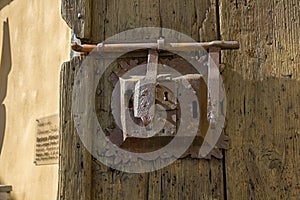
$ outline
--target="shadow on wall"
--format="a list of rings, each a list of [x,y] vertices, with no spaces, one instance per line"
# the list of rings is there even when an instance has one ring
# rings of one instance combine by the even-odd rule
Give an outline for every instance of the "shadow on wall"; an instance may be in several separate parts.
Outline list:
[[[6,109],[4,104],[3,103],[7,93],[7,89],[8,75],[11,69],[12,62],[11,57],[10,32],[9,34],[9,23],[8,18],[7,20],[3,22],[3,34],[2,51],[0,67],[0,156],[2,149],[5,132],[6,122]]]
[[[14,0],[1,0],[0,3],[0,10],[7,5],[13,1]]]

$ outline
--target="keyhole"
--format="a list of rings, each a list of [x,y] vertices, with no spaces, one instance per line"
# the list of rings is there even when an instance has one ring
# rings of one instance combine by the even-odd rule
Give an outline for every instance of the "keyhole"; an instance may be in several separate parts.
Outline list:
[[[168,101],[168,92],[164,92],[164,101]]]

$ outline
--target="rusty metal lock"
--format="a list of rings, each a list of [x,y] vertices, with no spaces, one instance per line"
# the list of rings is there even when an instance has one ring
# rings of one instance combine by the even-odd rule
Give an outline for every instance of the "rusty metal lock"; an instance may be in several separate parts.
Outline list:
[[[158,53],[149,50],[148,62],[144,68],[147,68],[145,76],[141,76],[143,70],[136,70],[133,74],[123,77],[119,77],[119,85],[117,91],[111,96],[116,97],[112,102],[120,105],[119,110],[113,110],[114,119],[120,118],[119,126],[122,131],[122,141],[120,146],[126,150],[138,152],[152,151],[166,145],[177,133],[183,119],[181,117],[181,106],[187,108],[186,111],[191,114],[192,118],[190,121],[196,121],[199,126],[197,127],[198,141],[203,141],[206,131],[208,127],[207,114],[207,87],[201,74],[189,74],[183,75],[179,73],[171,74],[157,73],[158,68],[162,71],[170,72],[166,69],[163,71],[164,65],[158,65]],[[192,133],[195,127],[185,126],[182,138],[193,137]],[[181,95],[192,101],[186,101],[187,105],[181,105],[178,101]],[[187,67],[188,63],[185,61],[181,61],[182,67]],[[193,101],[189,94],[196,96]],[[196,150],[193,157],[197,157]],[[202,142],[198,142],[198,147]],[[112,130],[111,135],[115,134]]]
[[[238,43],[234,41],[215,41],[207,43],[171,43],[165,44],[163,40],[159,39],[156,43],[126,43],[114,44],[104,43],[97,46],[93,45],[73,45],[73,49],[82,52],[89,52],[96,48],[104,52],[126,52],[137,49],[148,49],[148,54],[147,71],[145,75],[136,74],[127,78],[119,77],[120,83],[120,87],[117,95],[120,106],[119,115],[120,121],[119,125],[122,132],[122,141],[119,146],[130,151],[145,152],[157,149],[166,144],[175,136],[182,119],[181,113],[178,108],[183,107],[190,113],[192,113],[192,119],[197,119],[199,124],[198,132],[190,150],[186,152],[183,156],[190,154],[194,157],[201,158],[199,147],[204,148],[205,155],[210,156],[209,152],[212,146],[220,148],[225,148],[228,146],[224,135],[219,135],[206,137],[207,130],[209,134],[215,130],[221,134],[223,127],[218,127],[220,113],[222,113],[222,100],[219,95],[220,79],[219,65],[220,51],[223,49],[235,49],[239,47]],[[182,75],[170,78],[165,74],[158,74],[158,52],[161,47],[166,51],[196,51],[203,49],[209,52],[207,60],[207,64],[206,73],[203,77],[199,74]],[[190,88],[195,90],[196,99],[181,106],[177,100],[184,91],[179,89],[182,81],[187,81],[186,88]],[[188,125],[185,129],[183,137],[189,137],[189,128]],[[113,130],[111,130],[111,135],[115,135]],[[226,117],[222,117],[222,124]],[[216,138],[220,138],[216,145]],[[212,154],[219,158],[220,155]]]

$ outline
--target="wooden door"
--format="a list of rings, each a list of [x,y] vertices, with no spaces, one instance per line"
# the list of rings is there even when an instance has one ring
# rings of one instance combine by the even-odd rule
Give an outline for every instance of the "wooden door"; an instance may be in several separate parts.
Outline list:
[[[62,16],[83,43],[98,43],[115,34],[132,28],[148,26],[169,28],[186,34],[198,41],[209,41],[219,39],[240,41],[241,46],[240,50],[222,52],[221,60],[225,67],[221,73],[224,80],[227,97],[227,111],[225,132],[230,141],[230,149],[223,152],[223,159],[200,160],[190,158],[180,159],[171,165],[155,172],[140,174],[130,174],[113,170],[96,161],[85,149],[75,131],[71,108],[74,77],[83,59],[77,57],[62,65],[61,78],[61,103],[60,118],[61,122],[60,153],[60,171],[58,199],[205,199],[300,199],[300,120],[299,47],[299,1],[273,0],[262,1],[242,0],[231,1],[223,0],[185,0],[181,1],[111,0],[78,0],[74,1],[62,0]]]

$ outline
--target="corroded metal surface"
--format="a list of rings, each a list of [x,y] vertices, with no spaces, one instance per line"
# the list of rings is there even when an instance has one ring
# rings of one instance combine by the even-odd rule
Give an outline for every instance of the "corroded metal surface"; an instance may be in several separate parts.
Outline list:
[[[83,52],[90,52],[97,48],[102,51],[105,52],[127,52],[138,48],[141,49],[156,49],[158,50],[162,48],[162,45],[164,50],[171,51],[192,51],[206,49],[204,50],[209,50],[210,48],[231,49],[238,49],[240,44],[236,41],[216,41],[200,43],[195,42],[185,43],[164,43],[162,39],[160,39],[156,41],[158,42],[148,43],[128,43],[128,42],[113,44],[115,43],[104,43],[106,44],[101,43],[97,45],[87,44],[82,45],[75,43],[71,45],[71,46],[74,51]]]
[[[167,110],[165,118],[167,119],[162,127],[158,119],[156,127],[161,127],[159,131],[152,135],[144,129],[145,125],[141,119],[134,116],[134,109],[133,104],[128,102],[133,102],[135,97],[134,92],[139,81],[145,78],[144,76],[137,76],[127,79],[123,79],[122,75],[136,66],[138,66],[138,60],[136,59],[126,61],[123,60],[119,61],[120,71],[112,73],[111,80],[114,85],[118,81],[120,81],[120,106],[122,129],[118,128],[112,129],[109,130],[112,139],[122,148],[130,151],[139,152],[151,151],[165,146],[176,134],[177,129],[180,124],[180,114],[177,109],[181,106],[177,103],[178,94],[173,92],[177,86],[170,80],[170,75],[164,74],[159,74],[156,79],[157,83],[155,89],[155,103],[163,106],[165,110]],[[194,158],[200,158],[198,154],[201,145],[206,142],[204,139],[208,126],[209,120],[207,117],[207,113],[209,113],[208,98],[208,91],[202,76],[198,74],[181,75],[173,80],[175,81],[188,80],[192,87],[197,93],[200,108],[201,108],[198,134],[197,135],[192,145],[182,157],[190,156]],[[208,158],[212,156],[218,158],[222,158],[222,153],[221,149],[228,149],[228,139],[223,132],[214,149],[205,157]],[[167,61],[163,59],[159,62],[161,62],[171,66],[175,69],[186,68],[187,63],[183,60],[176,58]],[[204,65],[209,65],[209,57],[202,57],[198,60]],[[161,116],[162,112],[157,106],[156,111],[154,115]],[[161,82],[170,84],[166,87],[159,84]],[[186,129],[186,137],[188,137],[188,129]],[[158,158],[149,157],[149,160]],[[122,162],[123,158],[117,158]],[[210,75],[208,70],[206,76]],[[209,146],[211,144],[207,143],[205,145]],[[167,89],[173,87],[173,89],[169,90]],[[218,58],[214,55],[214,59]],[[167,153],[165,156],[168,157]]]
[[[135,86],[134,99],[134,116],[142,119],[144,125],[146,126],[151,123],[154,117],[155,111],[155,92],[156,82],[158,58],[158,52],[155,50],[149,50],[148,60],[147,67],[147,72],[144,78],[140,79]]]

